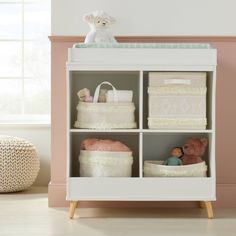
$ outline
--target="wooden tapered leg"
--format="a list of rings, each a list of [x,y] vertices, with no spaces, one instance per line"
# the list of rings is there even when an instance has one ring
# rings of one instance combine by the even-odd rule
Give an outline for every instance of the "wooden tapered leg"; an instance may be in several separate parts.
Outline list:
[[[204,201],[207,212],[208,218],[211,219],[213,218],[213,211],[211,201],[205,201],[205,203]]]
[[[69,216],[71,220],[74,216],[74,215],[77,205],[78,202],[76,201],[71,201],[70,203],[69,212]]]
[[[205,203],[202,201],[199,202],[199,207],[202,209],[206,208],[205,207]]]

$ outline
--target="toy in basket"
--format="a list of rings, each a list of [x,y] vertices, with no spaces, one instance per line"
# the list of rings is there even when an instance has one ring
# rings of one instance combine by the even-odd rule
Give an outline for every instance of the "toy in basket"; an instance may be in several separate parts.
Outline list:
[[[83,177],[131,177],[132,173],[132,169],[133,159],[132,152],[127,146],[122,143],[118,141],[109,140],[89,139],[85,139],[81,144],[81,149],[79,157],[80,169],[80,176]]]
[[[206,177],[207,170],[207,166],[205,162],[205,161],[196,164],[184,165],[173,166],[167,165],[163,165],[163,161],[144,161],[144,177]]]
[[[172,156],[164,161],[144,161],[144,176],[147,177],[207,177],[207,167],[206,163],[202,159],[206,150],[208,142],[207,138],[204,137],[200,138],[196,138],[192,137],[187,140],[182,148],[178,147],[173,148],[171,154]]]
[[[133,102],[121,102],[118,100],[117,91],[115,87],[110,83],[105,81],[98,85],[95,91],[93,102],[82,102],[81,100],[77,106],[77,120],[74,126],[77,128],[103,129],[119,129],[132,128],[136,128],[135,115],[134,116],[135,107]],[[114,102],[98,102],[99,94],[101,85],[105,85],[104,84],[112,86],[113,94],[112,92]]]

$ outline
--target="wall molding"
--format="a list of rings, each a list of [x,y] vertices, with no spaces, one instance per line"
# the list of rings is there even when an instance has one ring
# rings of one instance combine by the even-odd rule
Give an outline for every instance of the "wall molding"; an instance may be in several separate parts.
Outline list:
[[[172,35],[174,36],[118,36],[114,37],[116,38],[118,42],[145,42],[149,43],[154,42],[205,42],[235,42],[236,40],[236,36],[176,36]],[[49,36],[50,41],[53,42],[84,42],[84,40],[85,36]]]

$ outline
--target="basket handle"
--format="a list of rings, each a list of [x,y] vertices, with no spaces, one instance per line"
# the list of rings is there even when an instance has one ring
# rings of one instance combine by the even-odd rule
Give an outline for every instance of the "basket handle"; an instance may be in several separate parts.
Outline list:
[[[191,80],[185,79],[165,79],[164,82],[164,84],[168,84],[166,85],[170,84],[181,85],[179,84],[186,85],[190,85],[191,84]]]
[[[106,84],[111,86],[113,90],[114,97],[113,98],[114,102],[118,102],[117,92],[116,88],[109,82],[105,81],[101,83],[97,86],[97,87],[95,91],[94,96],[93,103],[97,103],[98,101],[99,94],[101,85]]]

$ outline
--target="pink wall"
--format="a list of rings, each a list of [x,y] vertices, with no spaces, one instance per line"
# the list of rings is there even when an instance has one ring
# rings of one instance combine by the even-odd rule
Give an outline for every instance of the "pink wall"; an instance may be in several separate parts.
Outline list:
[[[118,41],[167,42],[208,42],[218,50],[217,85],[217,124],[216,147],[217,169],[217,201],[214,203],[215,207],[236,207],[236,159],[233,154],[236,128],[236,111],[234,102],[236,102],[236,37],[118,37]],[[67,49],[73,45],[73,43],[83,40],[83,37],[57,36],[50,37],[52,44],[52,142],[51,179],[49,186],[49,207],[60,207],[69,205],[65,200],[66,190],[66,88],[66,74],[65,63],[67,59]],[[79,205],[82,207],[97,207],[108,206],[113,207],[122,206],[120,207],[130,206],[137,207],[172,206],[176,207],[183,206],[189,207],[196,206],[196,203],[188,203],[184,202],[180,203],[150,202],[135,202],[131,203],[125,202],[84,202]]]

